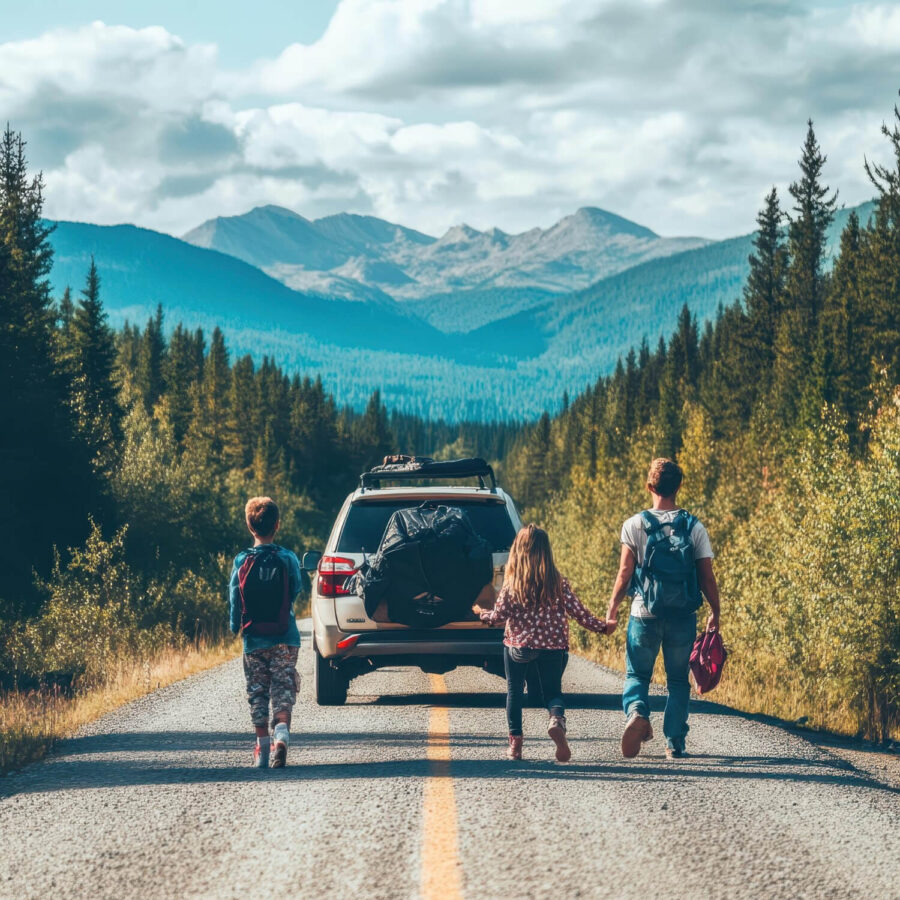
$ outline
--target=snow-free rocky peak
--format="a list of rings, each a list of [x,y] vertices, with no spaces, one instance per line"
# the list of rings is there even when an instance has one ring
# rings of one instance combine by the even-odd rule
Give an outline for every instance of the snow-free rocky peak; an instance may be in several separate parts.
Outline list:
[[[584,288],[599,279],[656,257],[702,246],[708,242],[699,238],[661,238],[649,229],[602,209],[585,206],[546,229],[536,227],[519,234],[509,234],[495,227],[482,231],[465,224],[454,225],[439,238],[371,216],[343,213],[312,220],[280,207],[266,205],[239,216],[211,220],[184,236],[187,241],[234,255],[261,268],[294,287],[331,284],[343,295],[364,299],[373,296],[369,290],[357,291],[354,285],[384,291],[399,301],[471,290],[535,288],[545,291],[564,292]]]

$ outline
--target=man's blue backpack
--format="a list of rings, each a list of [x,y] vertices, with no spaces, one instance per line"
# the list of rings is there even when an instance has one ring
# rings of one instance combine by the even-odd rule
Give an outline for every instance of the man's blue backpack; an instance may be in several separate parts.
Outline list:
[[[672,521],[662,523],[646,509],[641,514],[647,536],[647,542],[643,564],[636,568],[632,583],[633,591],[642,596],[644,604],[652,616],[660,617],[693,613],[701,606],[702,599],[697,576],[691,532],[699,520],[684,510],[680,510]]]

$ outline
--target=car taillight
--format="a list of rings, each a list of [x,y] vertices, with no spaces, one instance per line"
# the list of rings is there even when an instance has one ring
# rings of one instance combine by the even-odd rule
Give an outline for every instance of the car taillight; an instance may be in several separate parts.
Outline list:
[[[318,570],[317,588],[320,595],[330,597],[346,595],[351,592],[344,588],[344,583],[349,577],[357,572],[356,563],[351,559],[332,556],[324,556],[319,563]]]

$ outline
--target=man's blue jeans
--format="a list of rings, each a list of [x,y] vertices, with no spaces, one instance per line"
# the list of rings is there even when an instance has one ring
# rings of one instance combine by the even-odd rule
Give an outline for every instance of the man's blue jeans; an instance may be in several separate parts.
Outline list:
[[[661,647],[666,672],[668,695],[665,709],[663,728],[668,747],[683,751],[688,730],[688,708],[690,693],[689,676],[689,660],[696,634],[696,614],[669,618],[645,619],[631,616],[628,624],[626,648],[626,676],[623,693],[623,705],[626,716],[633,711],[650,718],[649,689],[655,663]]]

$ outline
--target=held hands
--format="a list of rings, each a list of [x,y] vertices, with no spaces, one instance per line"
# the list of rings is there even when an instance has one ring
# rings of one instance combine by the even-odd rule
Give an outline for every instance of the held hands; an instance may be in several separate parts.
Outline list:
[[[479,618],[484,611],[478,603],[474,603],[472,607],[472,610]]]
[[[719,615],[716,613],[710,613],[707,620],[706,627],[706,632],[711,632],[718,631],[719,627]]]
[[[613,618],[607,618],[605,624],[605,628],[602,634],[608,635],[612,635],[617,627],[617,619]]]

